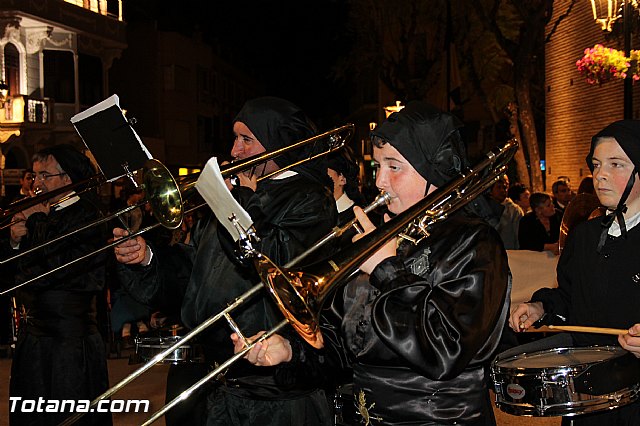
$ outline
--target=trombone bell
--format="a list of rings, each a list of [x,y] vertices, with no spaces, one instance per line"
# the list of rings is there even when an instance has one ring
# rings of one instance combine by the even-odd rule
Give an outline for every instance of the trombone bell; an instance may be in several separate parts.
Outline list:
[[[145,163],[143,177],[144,183],[145,197],[151,206],[155,218],[165,227],[169,229],[175,229],[181,225],[183,217],[183,201],[181,192],[179,187],[172,175],[162,163],[154,159],[150,159]]]
[[[255,261],[255,266],[262,281],[269,290],[287,320],[305,341],[315,348],[320,350],[324,345],[319,326],[319,316],[324,300],[322,296],[323,278],[314,274],[288,269],[283,269],[279,267],[267,257],[261,254]]]

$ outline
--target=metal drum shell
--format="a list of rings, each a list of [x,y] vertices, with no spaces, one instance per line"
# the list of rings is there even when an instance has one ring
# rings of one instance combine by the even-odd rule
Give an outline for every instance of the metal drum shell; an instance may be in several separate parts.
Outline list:
[[[182,336],[161,336],[157,337],[135,337],[135,347],[136,355],[145,361],[149,361],[158,354],[170,347],[182,339]],[[167,364],[196,363],[204,363],[204,354],[202,346],[189,342],[184,345],[179,347],[163,360],[162,363]]]
[[[639,399],[640,383],[622,388],[614,392],[602,395],[593,395],[576,391],[574,379],[587,370],[593,364],[626,354],[626,351],[618,347],[603,346],[602,347],[566,348],[550,349],[525,353],[494,361],[491,368],[491,374],[498,408],[511,415],[540,417],[555,416],[571,416],[620,407]],[[592,357],[598,354],[603,354],[601,361],[582,362],[577,359],[573,362],[568,362],[552,367],[532,367],[522,366],[527,358],[553,356],[570,358],[576,355],[586,355]],[[514,361],[522,361],[518,367],[508,367],[507,364]]]

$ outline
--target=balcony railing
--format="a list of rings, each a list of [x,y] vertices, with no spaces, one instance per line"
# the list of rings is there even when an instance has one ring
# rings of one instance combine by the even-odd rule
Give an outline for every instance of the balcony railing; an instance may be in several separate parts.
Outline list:
[[[32,98],[20,95],[9,97],[0,107],[0,124],[8,125],[12,124],[17,125],[26,125],[26,127],[33,127],[48,126],[52,124],[53,102],[48,99]]]

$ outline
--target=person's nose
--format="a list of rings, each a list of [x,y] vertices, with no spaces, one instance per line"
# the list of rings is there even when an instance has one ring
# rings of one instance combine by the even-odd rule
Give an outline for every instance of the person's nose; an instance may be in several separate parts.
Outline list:
[[[242,141],[237,137],[234,139],[234,143],[231,151],[231,155],[234,159],[237,158],[242,158],[242,155],[244,151],[244,147]]]
[[[42,193],[47,192],[47,189],[45,184],[43,183],[45,182],[35,182],[33,186],[33,190],[36,195]]]
[[[387,174],[380,168],[379,170],[378,168],[378,172],[376,175],[376,187],[381,190],[388,192],[389,192],[389,182]]]

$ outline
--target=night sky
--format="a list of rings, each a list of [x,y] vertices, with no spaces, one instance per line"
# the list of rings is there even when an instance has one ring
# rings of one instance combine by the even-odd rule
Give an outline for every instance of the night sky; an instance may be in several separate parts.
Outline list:
[[[171,1],[165,0],[131,0],[123,5],[126,21],[157,19],[160,29],[177,31],[189,34],[196,28],[202,31],[206,40],[218,40],[226,55],[233,56],[233,61],[258,78],[265,88],[265,94],[283,97],[294,101],[317,120],[338,122],[348,114],[347,101],[349,85],[345,82],[336,82],[332,75],[332,68],[339,57],[348,53],[349,45],[345,28],[346,12],[346,2],[338,0],[314,0],[310,1],[290,0],[234,1],[200,0]]]

